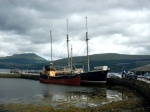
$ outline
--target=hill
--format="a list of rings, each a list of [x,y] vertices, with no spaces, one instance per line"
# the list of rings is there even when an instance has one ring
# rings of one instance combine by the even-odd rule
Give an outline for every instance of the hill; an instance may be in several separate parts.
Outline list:
[[[0,68],[17,68],[24,69],[28,68],[35,69],[41,69],[41,66],[48,62],[47,60],[33,53],[26,53],[24,54],[15,54],[11,56],[1,57],[0,60]]]
[[[122,70],[126,70],[126,71],[133,68],[145,65],[150,63],[150,55],[132,55],[122,54],[110,53],[107,53],[103,54],[98,54],[90,55],[90,67],[92,70],[94,66],[101,66],[106,65],[110,68],[111,68],[110,72],[121,72]],[[24,54],[13,54],[15,55],[0,58],[0,68],[15,68],[28,69],[42,69],[46,64],[50,63],[49,61],[33,53],[28,53]],[[86,70],[87,66],[87,63],[86,58],[87,60],[86,56],[79,56],[77,57],[73,57],[73,63],[74,67],[84,67]],[[65,58],[65,59],[56,60],[52,63],[54,63],[54,66],[66,66],[67,64],[67,60],[69,60]]]
[[[124,70],[128,71],[130,69],[148,64],[150,63],[150,55],[132,55],[122,54],[110,53],[107,53],[103,54],[98,54],[90,55],[90,68],[93,69],[95,65],[96,66],[101,66],[106,65],[110,67],[112,69],[109,71],[114,72],[122,72],[120,71]],[[81,56],[77,57],[73,57],[73,64],[78,67],[80,66],[80,68],[83,64],[84,62],[84,68],[87,68],[86,63],[86,58],[87,60],[86,56]],[[59,64],[62,65],[65,63],[67,66],[67,59],[60,59],[62,60],[57,60],[53,63],[57,65]]]

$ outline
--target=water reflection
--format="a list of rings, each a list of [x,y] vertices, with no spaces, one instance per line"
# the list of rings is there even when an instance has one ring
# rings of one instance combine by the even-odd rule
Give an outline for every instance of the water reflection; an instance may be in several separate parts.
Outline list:
[[[114,90],[110,90],[105,88],[98,89],[100,88],[95,88],[88,91],[84,91],[86,90],[80,91],[68,91],[65,93],[57,93],[49,91],[50,92],[46,93],[42,96],[40,96],[41,100],[46,104],[48,104],[52,106],[68,106],[72,105],[78,107],[92,107],[99,106],[104,104],[109,103],[113,101],[118,101],[122,100],[126,98],[126,96],[119,92]]]
[[[107,96],[107,100],[108,99],[111,101],[119,101],[127,98],[126,97],[124,94],[114,90],[107,90],[106,92]]]
[[[19,103],[38,104],[43,104],[50,105],[56,107],[63,107],[63,108],[71,105],[79,107],[92,107],[99,106],[104,104],[109,103],[113,101],[117,101],[125,99],[127,97],[122,93],[121,93],[116,90],[106,89],[108,88],[102,87],[95,87],[77,86],[79,87],[73,86],[56,85],[50,84],[43,84],[38,81],[29,80],[23,79],[0,78],[0,103],[5,103],[3,104],[12,103]]]

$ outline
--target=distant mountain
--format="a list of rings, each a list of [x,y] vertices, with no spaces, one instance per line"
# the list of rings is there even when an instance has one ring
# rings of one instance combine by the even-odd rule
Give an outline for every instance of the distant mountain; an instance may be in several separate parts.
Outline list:
[[[104,54],[98,54],[90,55],[90,68],[93,69],[95,65],[96,66],[101,66],[106,65],[110,68],[111,68],[110,72],[121,72],[122,70],[126,70],[126,71],[133,68],[145,65],[150,63],[150,55],[132,55],[122,54],[110,53],[106,53]],[[0,68],[10,68],[33,69],[42,69],[43,66],[50,63],[49,61],[33,53],[27,53],[25,54],[14,54],[13,56],[9,56],[0,58]],[[87,66],[87,60],[86,56],[79,56],[77,57],[73,57],[73,63],[74,67],[84,67],[86,70]],[[67,58],[64,59],[56,60],[52,63],[54,63],[54,66],[66,66],[67,64]]]
[[[130,69],[141,66],[145,65],[150,63],[150,55],[133,55],[121,54],[111,53],[107,53],[105,54],[96,54],[91,56],[91,62],[92,66],[98,65],[98,64],[103,65],[107,65],[112,69],[110,70],[115,72],[116,71],[118,72],[124,70],[128,71]]]
[[[41,65],[43,65],[48,62],[47,60],[33,53],[26,53],[24,54],[15,54],[11,56],[1,57],[0,60],[0,68],[19,68],[24,69],[28,68],[35,69],[40,68],[41,70]]]
[[[120,71],[124,70],[128,71],[130,69],[148,64],[150,63],[150,55],[131,55],[123,54],[109,53],[106,53],[102,54],[95,54],[90,56],[90,68],[93,69],[95,65],[96,66],[101,66],[106,65],[112,69],[109,71],[116,72],[122,72]],[[87,63],[86,59],[87,60],[86,56],[81,56],[77,57],[73,57],[73,64],[77,67],[81,67],[83,64],[85,68],[87,68],[87,64],[86,61]],[[62,60],[57,60],[53,63],[56,65],[61,65],[66,64],[67,66],[67,59],[60,59]]]

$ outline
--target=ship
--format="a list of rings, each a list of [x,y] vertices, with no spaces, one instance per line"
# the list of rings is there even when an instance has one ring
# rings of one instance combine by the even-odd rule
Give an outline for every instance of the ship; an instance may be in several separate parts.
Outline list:
[[[81,77],[72,70],[70,63],[69,49],[68,46],[69,48],[68,41],[69,43],[68,34],[67,32],[67,42],[68,58],[68,65],[67,69],[58,70],[54,67],[53,62],[52,55],[52,33],[50,30],[51,46],[51,60],[52,64],[51,62],[50,64],[45,66],[45,68],[44,66],[41,74],[40,72],[40,77],[39,79],[41,83],[52,84],[70,85],[79,86],[81,81]],[[68,29],[68,20],[67,22],[67,31]]]
[[[60,71],[55,69],[54,67],[50,65],[46,65],[43,70],[43,71],[40,75],[40,82],[42,83],[51,84],[55,84],[68,85],[79,86],[81,81],[81,77],[77,74],[74,74],[69,71],[64,70]]]
[[[89,50],[88,45],[88,41],[89,41],[88,37],[88,33],[87,20],[87,16],[86,18],[86,37],[85,41],[86,39],[87,51],[87,71],[85,71],[82,73],[81,73],[80,77],[81,75],[81,84],[86,84],[84,83],[89,84],[106,84],[107,80],[107,73],[109,72],[110,68],[107,67],[109,66],[97,66],[93,68],[95,69],[91,70],[90,71],[90,66],[89,53],[88,48]]]
[[[106,84],[107,80],[107,75],[109,71],[109,70],[108,66],[98,66],[93,68],[96,68],[90,71],[88,71],[81,73],[81,76],[80,74],[81,77],[81,84]]]
[[[46,65],[45,67],[42,74],[40,76],[40,81],[44,83],[60,84],[71,85],[89,84],[106,84],[107,80],[107,75],[110,69],[108,66],[97,66],[92,70],[90,70],[90,62],[89,57],[88,44],[89,38],[88,40],[88,35],[87,20],[87,16],[86,18],[86,37],[87,53],[87,71],[83,70],[83,68],[76,68],[74,71],[72,68],[72,60],[70,61],[68,42],[69,42],[68,35],[68,22],[67,25],[67,43],[68,59],[68,68],[70,68],[66,70],[66,69],[60,71],[55,69],[54,67],[49,65],[48,67],[48,69]],[[50,51],[52,52],[52,50]],[[52,55],[52,53],[50,54]]]

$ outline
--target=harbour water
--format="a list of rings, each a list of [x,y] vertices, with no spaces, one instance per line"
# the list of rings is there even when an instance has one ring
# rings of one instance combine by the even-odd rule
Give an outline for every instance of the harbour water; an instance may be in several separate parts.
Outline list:
[[[113,101],[118,101],[122,100],[126,98],[126,95],[115,90],[108,89],[104,87],[98,87],[78,86],[67,86],[63,85],[45,84],[41,83],[38,81],[25,79],[5,78],[0,78],[0,103],[5,104],[12,103],[16,103],[35,104],[44,104],[52,106],[57,106],[63,104],[73,105],[77,107],[92,107],[99,106],[104,104],[109,103]]]
[[[146,100],[143,99],[143,97],[139,96],[135,90],[134,91],[120,86],[111,86],[109,85],[101,87],[102,86],[66,86],[64,85],[46,84],[41,83],[37,80],[33,80],[18,78],[0,78],[0,111],[6,110],[10,110],[12,112],[11,110],[21,109],[19,111],[23,108],[27,106],[28,108],[26,109],[30,109],[30,104],[33,104],[37,109],[36,104],[39,108],[36,110],[41,109],[42,106],[43,105],[47,105],[47,107],[52,107],[51,109],[53,110],[53,108],[58,109],[72,109],[72,105],[78,109],[82,108],[85,109],[89,109],[90,106],[93,112],[94,112],[93,109],[99,109],[106,110],[104,109],[110,110],[113,108],[119,110],[125,111],[134,110],[134,111],[139,110],[142,112],[149,111],[149,105]],[[0,73],[7,75],[10,75],[10,69],[0,69]],[[114,79],[115,78],[120,79],[120,76],[116,75],[115,75]],[[12,103],[14,108],[10,108],[8,107],[12,107]],[[21,104],[25,104],[24,106]],[[112,78],[112,75],[108,75],[111,76]],[[137,107],[138,104],[138,109]],[[35,109],[31,110],[32,111]]]

